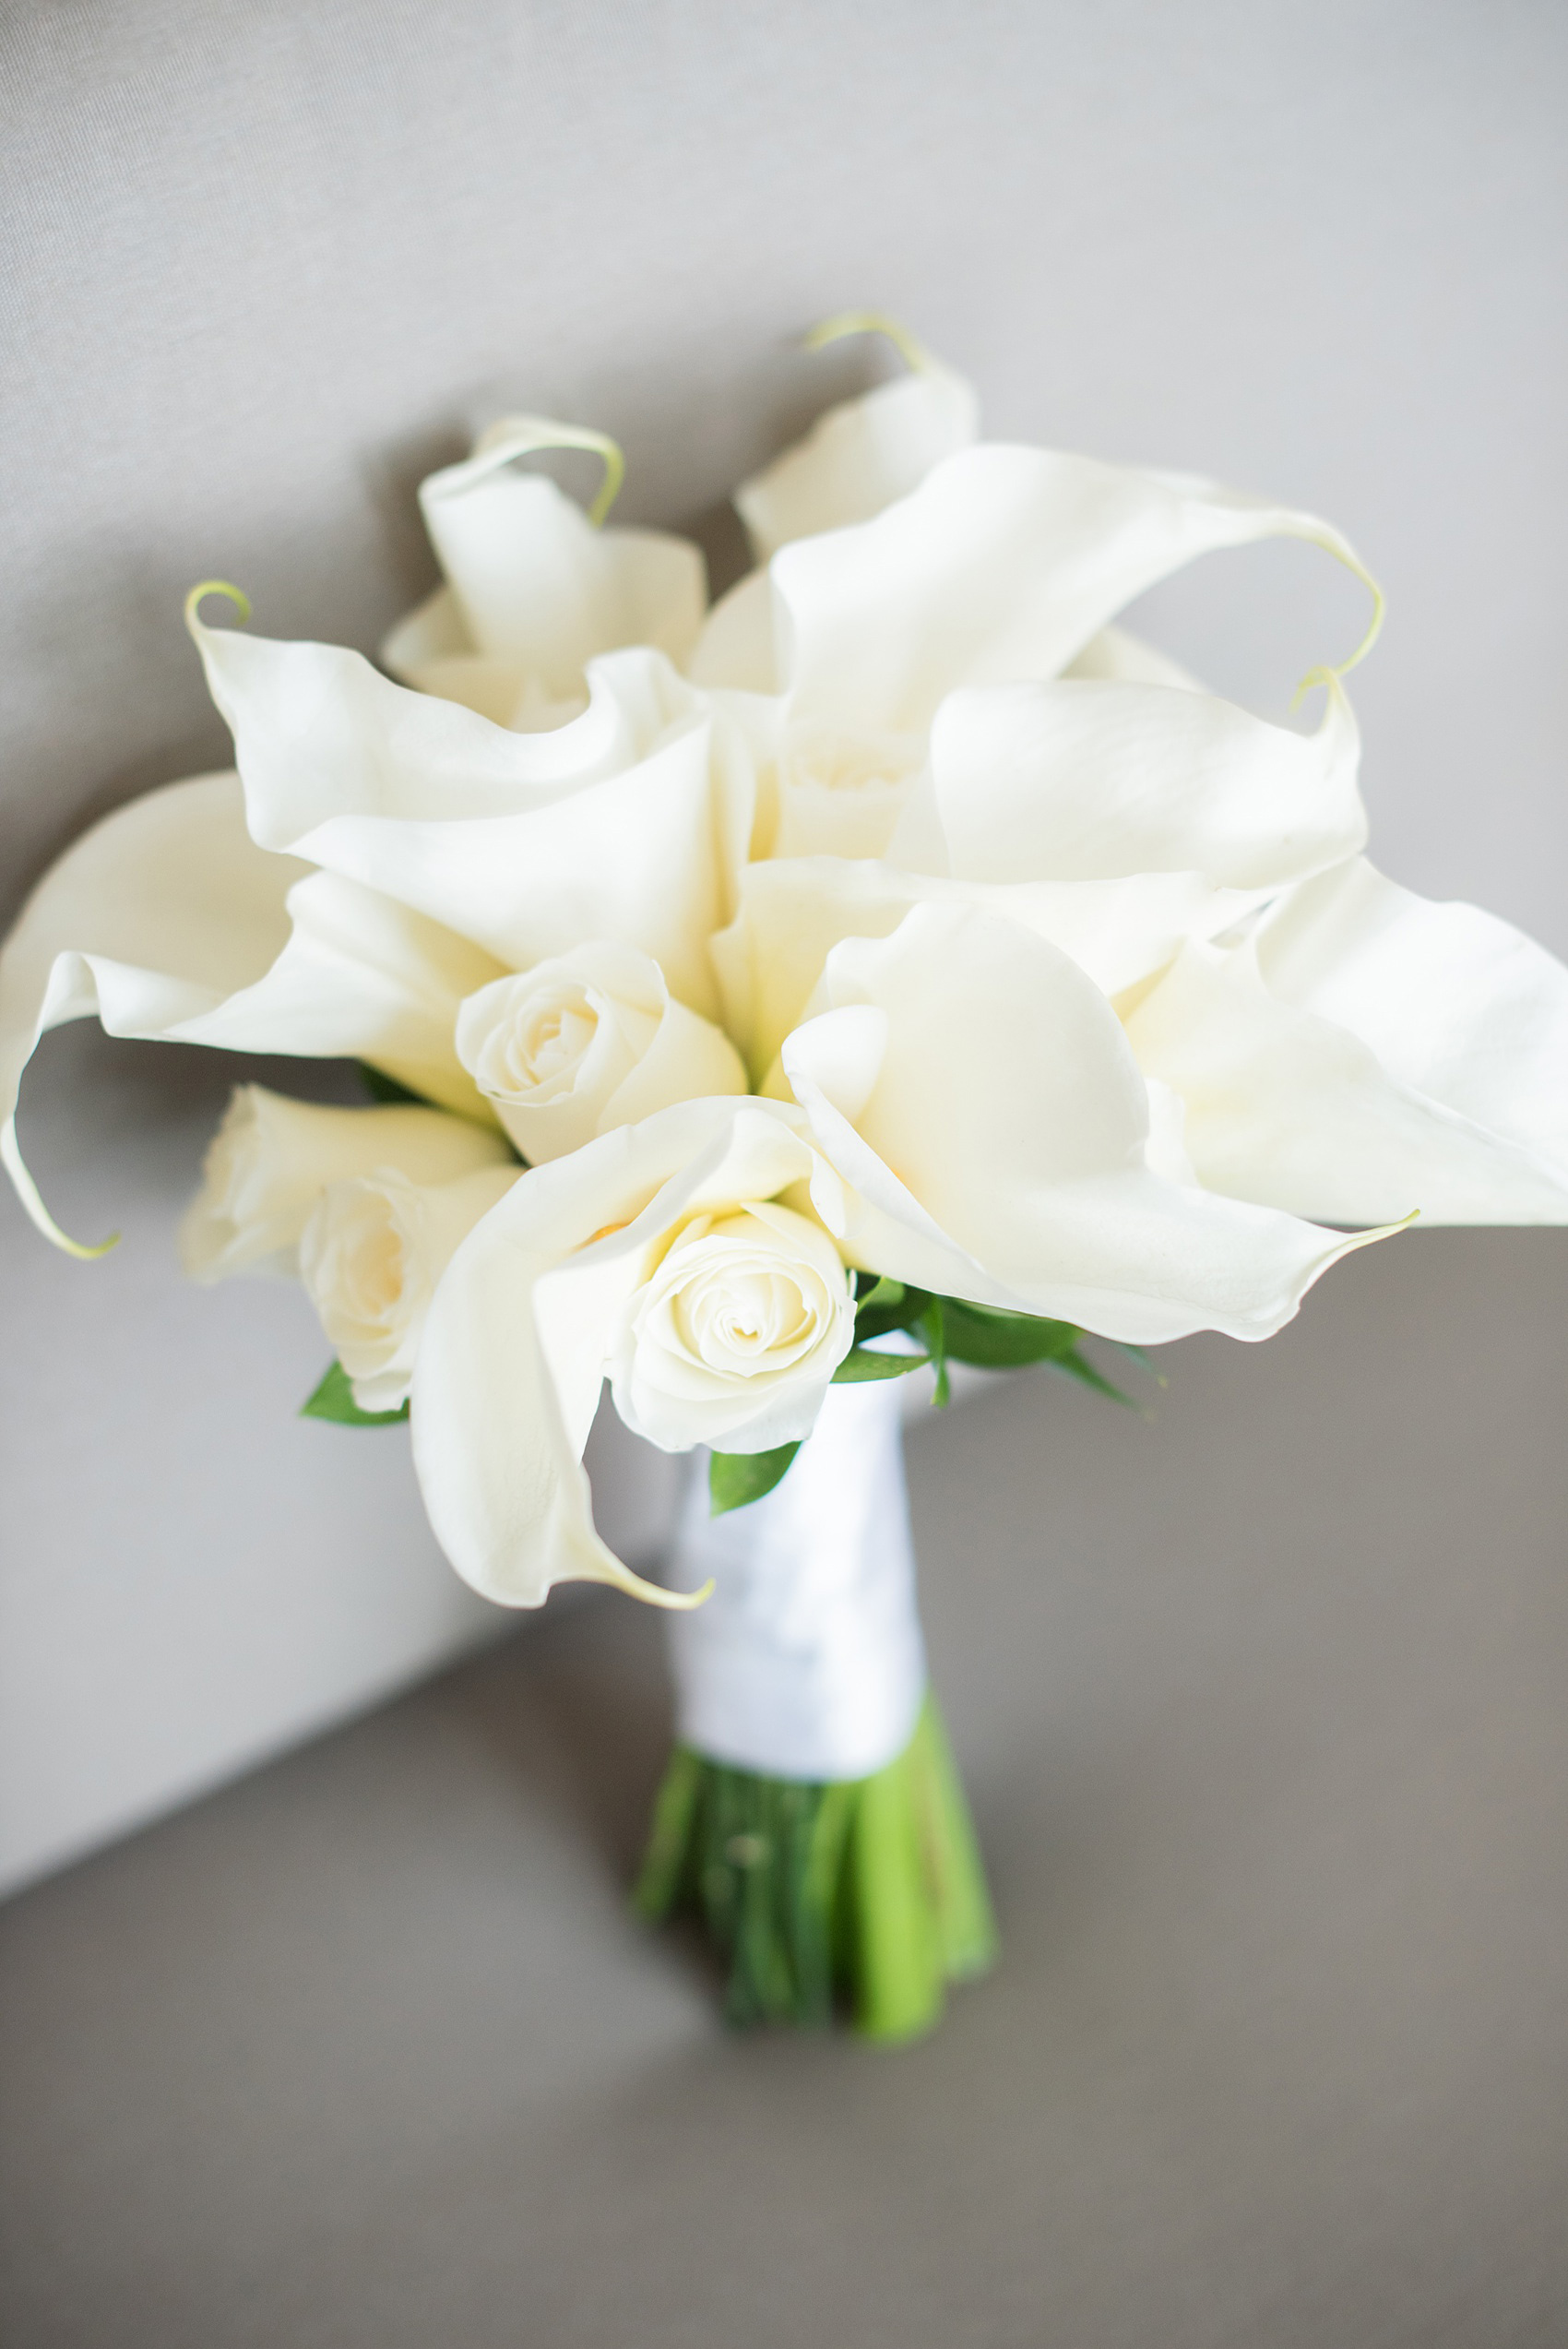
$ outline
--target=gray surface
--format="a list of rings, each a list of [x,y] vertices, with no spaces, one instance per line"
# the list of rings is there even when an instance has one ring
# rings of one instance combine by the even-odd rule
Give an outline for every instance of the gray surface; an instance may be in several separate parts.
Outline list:
[[[0,2315],[6,2349],[788,2349],[816,2342],[893,2349],[1555,2349],[1568,2335],[1568,1592],[1562,1412],[1568,1234],[1415,1234],[1342,1266],[1266,1349],[1200,1339],[1176,1349],[1153,1426],[1033,1374],[920,1431],[910,1451],[932,1649],[990,1857],[1007,1945],[1001,1973],[958,1997],[932,2043],[892,2056],[842,2042],[727,2042],[689,1952],[633,1927],[619,1907],[666,1732],[656,1622],[628,1603],[591,1596],[521,1639],[0,1911],[6,2256]]]
[[[617,432],[630,456],[625,516],[701,525],[723,571],[736,559],[717,505],[738,475],[877,364],[864,349],[809,360],[791,339],[844,304],[883,304],[976,377],[992,430],[1216,473],[1328,513],[1364,548],[1393,598],[1384,645],[1356,680],[1379,858],[1430,893],[1468,892],[1568,948],[1564,555],[1568,10],[1537,0],[5,0],[0,43],[0,903],[10,903],[88,814],[228,753],[178,617],[184,589],[216,572],[251,590],[259,628],[368,645],[432,578],[411,501],[415,480],[499,404],[556,409]],[[128,1236],[113,1263],[90,1269],[48,1258],[1,1190],[0,1884],[48,1867],[379,1694],[484,1628],[435,1558],[406,1476],[291,1417],[322,1357],[303,1304],[267,1291],[182,1292],[171,1234],[232,1068],[69,1037],[45,1051],[24,1092],[23,1136],[69,1224]],[[1277,713],[1303,668],[1354,640],[1362,597],[1324,559],[1289,546],[1214,560],[1158,595],[1146,626],[1222,686]],[[612,1521],[645,1542],[662,1499],[624,1447],[600,1462]]]

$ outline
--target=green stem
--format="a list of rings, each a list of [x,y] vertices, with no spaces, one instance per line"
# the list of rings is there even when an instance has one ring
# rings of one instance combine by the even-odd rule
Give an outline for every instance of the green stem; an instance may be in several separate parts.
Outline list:
[[[848,2007],[861,2033],[884,2045],[908,2041],[932,2028],[942,2011],[946,1982],[971,1979],[994,1962],[997,1937],[972,1824],[935,1702],[928,1696],[910,1744],[885,1769],[861,1781],[829,1783],[781,1780],[731,1768],[686,1747],[675,1749],[659,1793],[634,1905],[649,1922],[693,1910],[730,1967],[724,2011],[736,2028],[773,2022],[821,2028],[832,2021],[837,1998]]]
[[[981,1976],[996,1962],[999,1946],[995,1919],[970,1814],[939,1710],[928,1700],[917,1734],[920,1755],[919,1794],[928,1869],[934,1885],[943,1970],[949,1980],[963,1981]]]
[[[939,1933],[932,1886],[925,1870],[915,1783],[920,1730],[910,1748],[897,1762],[861,1783],[850,1836],[849,1871],[854,1953],[853,2005],[857,2027],[868,2036],[890,2044],[923,2034],[939,2018],[944,2002]]]

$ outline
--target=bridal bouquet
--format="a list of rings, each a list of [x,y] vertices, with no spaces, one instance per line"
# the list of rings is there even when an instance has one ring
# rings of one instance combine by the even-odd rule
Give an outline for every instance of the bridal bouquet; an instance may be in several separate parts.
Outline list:
[[[1273,724],[1221,699],[1113,624],[1126,602],[1199,554],[1284,534],[1347,564],[1382,602],[1349,544],[1324,521],[1189,477],[980,439],[970,388],[895,332],[907,372],[839,408],[736,495],[756,566],[710,610],[700,554],[675,535],[608,525],[622,458],[600,434],[531,416],[504,417],[419,494],[445,584],[386,640],[380,670],[352,650],[252,635],[237,589],[196,588],[186,613],[238,769],[157,789],[99,823],[42,879],[0,961],[0,1049],[7,1114],[39,1033],[93,1012],[111,1033],[360,1062],[374,1102],[334,1109],[242,1085],[213,1142],[183,1245],[196,1279],[281,1272],[303,1284],[335,1359],[306,1410],[357,1425],[406,1419],[432,1527],[457,1571],[498,1604],[531,1608],[564,1579],[602,1580],[670,1609],[680,1730],[637,1897],[648,1915],[694,1906],[729,1961],[731,2018],[825,2020],[842,1997],[873,2036],[918,2032],[994,1947],[984,1881],[922,1659],[897,1432],[901,1378],[1039,1363],[1110,1390],[1084,1334],[1137,1350],[1202,1330],[1266,1339],[1336,1259],[1401,1223],[1568,1221],[1568,972],[1513,928],[1467,905],[1425,903],[1366,863],[1357,730],[1339,668],[1316,668],[1313,730]],[[665,1584],[642,1580],[597,1533],[581,1455],[606,1379],[621,1418],[655,1446],[702,1454]],[[597,453],[604,483],[587,513],[526,459],[562,447]],[[5,1163],[39,1228],[78,1256],[37,1194],[7,1121]]]

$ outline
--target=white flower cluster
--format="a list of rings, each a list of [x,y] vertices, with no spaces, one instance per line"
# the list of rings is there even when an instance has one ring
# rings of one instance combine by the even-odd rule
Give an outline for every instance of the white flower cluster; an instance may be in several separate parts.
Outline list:
[[[1335,672],[1314,733],[1272,725],[1211,695],[1112,624],[1127,602],[1202,553],[1289,534],[1363,570],[1329,525],[1192,479],[980,439],[968,387],[906,343],[910,372],[839,409],[737,496],[757,566],[709,611],[697,550],[664,532],[609,528],[517,460],[550,446],[598,447],[613,491],[619,453],[595,435],[529,417],[505,419],[421,493],[445,584],[388,639],[384,674],[355,652],[190,621],[239,769],[152,792],[97,826],[45,876],[0,961],[0,1073],[6,1112],[41,1031],[93,1011],[112,1032],[367,1062],[432,1106],[319,1110],[243,1088],[218,1138],[184,1237],[198,1277],[269,1265],[301,1276],[365,1409],[411,1402],[415,1460],[434,1526],[457,1569],[497,1600],[532,1605],[563,1577],[632,1580],[595,1532],[580,1456],[605,1378],[625,1420],[663,1447],[768,1450],[805,1436],[854,1334],[854,1271],[1143,1343],[1206,1329],[1265,1338],[1336,1258],[1416,1210],[1431,1222],[1568,1221],[1568,971],[1477,909],[1420,901],[1367,864],[1355,721]],[[3,1154],[34,1220],[65,1246],[31,1185],[7,1122]]]

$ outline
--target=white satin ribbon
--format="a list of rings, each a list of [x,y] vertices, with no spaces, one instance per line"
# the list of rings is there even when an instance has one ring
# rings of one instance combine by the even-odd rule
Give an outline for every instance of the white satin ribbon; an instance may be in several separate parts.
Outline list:
[[[779,1485],[765,1498],[715,1519],[708,1515],[707,1453],[697,1453],[676,1537],[671,1580],[684,1590],[714,1578],[714,1593],[700,1609],[667,1617],[681,1742],[731,1766],[782,1778],[835,1781],[867,1776],[897,1756],[913,1734],[926,1683],[901,1442],[899,1380],[830,1387],[814,1431]]]

